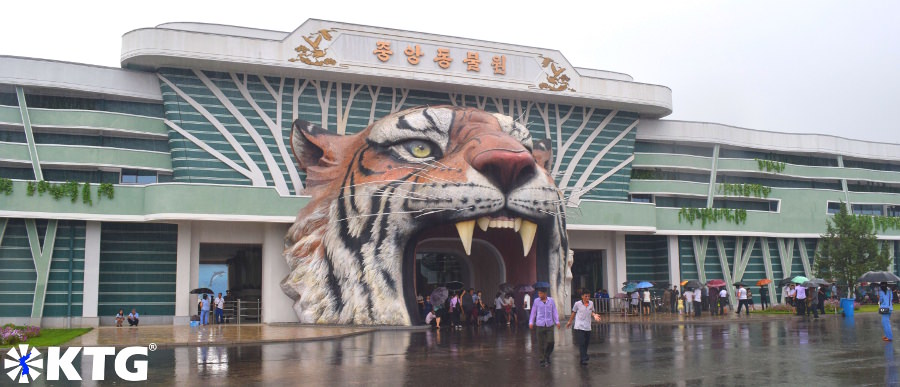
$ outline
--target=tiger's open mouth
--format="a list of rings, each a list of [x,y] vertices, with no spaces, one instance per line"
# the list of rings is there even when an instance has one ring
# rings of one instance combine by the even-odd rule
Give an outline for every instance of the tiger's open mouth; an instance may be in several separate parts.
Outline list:
[[[548,278],[549,241],[554,237],[553,218],[537,219],[519,216],[506,211],[502,211],[461,221],[450,221],[424,228],[413,234],[404,250],[404,277],[411,285],[406,287],[405,299],[411,318],[415,322],[419,314],[416,302],[416,296],[425,294],[415,294],[424,287],[414,281],[421,280],[416,274],[416,254],[425,251],[439,251],[446,252],[453,248],[460,256],[464,255],[474,268],[492,265],[495,259],[499,259],[498,268],[501,272],[496,275],[490,270],[486,277],[485,273],[473,272],[469,277],[476,279],[471,283],[463,283],[467,288],[472,287],[482,291],[486,297],[493,297],[498,285],[504,282],[513,285],[531,285],[539,278]]]

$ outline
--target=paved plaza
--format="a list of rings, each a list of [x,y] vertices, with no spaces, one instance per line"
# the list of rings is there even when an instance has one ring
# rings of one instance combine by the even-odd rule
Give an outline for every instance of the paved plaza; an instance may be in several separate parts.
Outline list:
[[[898,385],[895,344],[881,342],[880,315],[862,314],[849,321],[836,315],[815,320],[789,316],[742,319],[702,320],[697,322],[651,321],[627,323],[609,322],[595,326],[590,349],[591,361],[587,367],[578,365],[576,348],[569,330],[563,329],[558,332],[553,362],[549,368],[538,368],[533,335],[526,328],[489,327],[473,330],[435,332],[428,330],[382,330],[323,340],[285,343],[162,347],[150,353],[148,383],[159,385],[324,385],[343,386],[398,385],[499,386],[508,385],[717,386],[766,385],[867,386]],[[117,383],[111,379],[97,385]],[[288,329],[306,329],[295,326]]]

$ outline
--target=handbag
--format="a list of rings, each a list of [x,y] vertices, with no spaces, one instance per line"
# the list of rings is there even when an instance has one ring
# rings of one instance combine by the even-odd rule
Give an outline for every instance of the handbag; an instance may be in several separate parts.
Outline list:
[[[890,314],[891,314],[890,308],[881,307],[878,311],[880,315],[881,314],[883,315]]]

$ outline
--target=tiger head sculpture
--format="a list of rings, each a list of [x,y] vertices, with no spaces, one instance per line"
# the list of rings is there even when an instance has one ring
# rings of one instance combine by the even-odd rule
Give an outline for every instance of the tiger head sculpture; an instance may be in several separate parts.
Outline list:
[[[547,170],[551,157],[549,141],[533,141],[528,130],[509,116],[464,107],[442,106],[413,108],[386,116],[355,135],[338,136],[300,119],[294,123],[290,144],[300,167],[308,174],[306,192],[312,199],[300,212],[286,236],[285,256],[291,271],[281,286],[294,301],[294,308],[301,322],[374,325],[409,325],[418,320],[414,287],[415,249],[419,237],[439,230],[458,237],[467,255],[471,250],[473,236],[493,244],[503,256],[507,282],[525,284],[548,279],[560,310],[569,298],[571,256],[568,249],[564,212],[564,199]]]

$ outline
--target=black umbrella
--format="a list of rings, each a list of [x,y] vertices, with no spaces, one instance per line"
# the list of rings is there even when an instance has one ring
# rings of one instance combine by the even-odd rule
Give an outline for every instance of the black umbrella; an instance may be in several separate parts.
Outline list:
[[[890,272],[884,271],[870,271],[858,278],[857,282],[900,282],[900,278],[894,274]]]
[[[437,287],[432,293],[430,297],[432,305],[442,305],[447,299],[449,293],[447,287]]]
[[[698,280],[688,280],[683,286],[686,288],[699,288],[703,286]]]
[[[462,282],[458,281],[453,281],[446,283],[446,285],[447,289],[452,290],[460,290],[464,288],[464,284]]]
[[[737,282],[733,284],[733,285],[737,287],[740,286],[747,286],[741,282]]]
[[[812,282],[816,284],[818,286],[828,286],[832,285],[831,283],[826,281],[823,279],[811,279],[810,282]]]
[[[211,289],[207,288],[198,288],[190,291],[190,294],[214,294],[214,293]]]
[[[796,276],[792,276],[783,279],[778,282],[778,286],[783,286],[791,284],[793,279]]]

